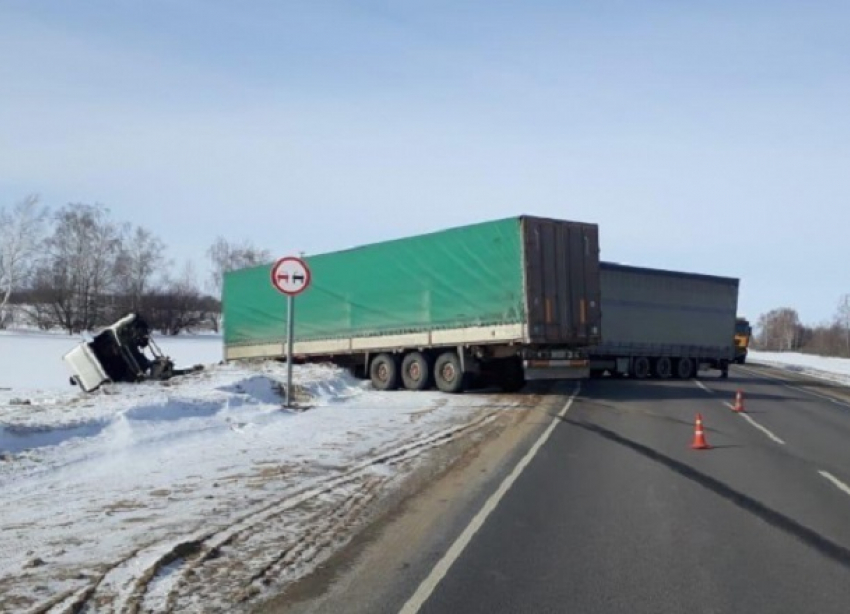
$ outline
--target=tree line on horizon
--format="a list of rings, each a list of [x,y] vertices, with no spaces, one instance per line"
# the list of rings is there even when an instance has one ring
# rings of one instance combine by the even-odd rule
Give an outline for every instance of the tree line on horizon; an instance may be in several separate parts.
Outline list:
[[[166,244],[145,227],[114,221],[109,209],[101,204],[70,203],[54,211],[42,204],[39,196],[32,194],[11,206],[0,206],[0,329],[15,325],[35,326],[43,330],[59,329],[74,334],[108,325],[130,311],[143,314],[154,329],[173,336],[189,329],[219,329],[221,317],[220,297],[224,272],[270,262],[270,251],[257,248],[247,240],[237,243],[220,236],[215,239],[206,252],[211,274],[203,282],[191,260],[178,266],[168,257]],[[833,320],[814,325],[803,324],[795,308],[781,307],[761,315],[756,322],[753,348],[765,351],[794,351],[829,356],[850,357],[850,293],[840,298]]]
[[[191,260],[178,265],[168,257],[166,244],[147,228],[114,220],[109,209],[101,204],[71,203],[54,210],[42,205],[40,198],[33,194],[10,206],[0,206],[0,329],[12,326],[33,326],[43,330],[59,329],[74,334],[108,325],[127,313],[141,313],[155,330],[174,335],[186,330],[207,329],[218,331],[221,314],[220,294],[223,276],[226,271],[268,262],[271,258],[269,250],[257,249],[248,240],[237,244],[219,235],[205,253],[211,268],[210,276],[203,282]]]
[[[787,351],[829,356],[850,358],[850,293],[840,297],[833,320],[814,325],[807,325],[801,322],[798,312],[794,308],[788,307],[774,309],[760,316],[756,325],[756,333],[754,339],[754,346],[757,350],[783,352]]]

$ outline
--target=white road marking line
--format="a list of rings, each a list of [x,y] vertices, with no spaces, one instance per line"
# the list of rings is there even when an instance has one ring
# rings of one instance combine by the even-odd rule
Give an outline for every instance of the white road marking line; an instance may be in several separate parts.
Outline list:
[[[817,472],[823,477],[832,482],[835,486],[846,494],[850,495],[850,487],[828,472],[820,470]]]
[[[743,418],[747,420],[750,424],[764,433],[773,441],[781,445],[785,445],[785,442],[779,438],[768,429],[757,422],[747,414],[742,412],[736,412]],[[725,402],[723,404],[734,411],[735,407],[733,403]]]
[[[761,431],[766,435],[772,440],[777,443],[781,445],[785,445],[785,442],[774,434],[768,429],[757,422],[755,420],[745,413],[740,413],[739,415],[746,420],[753,426]]]
[[[488,499],[464,530],[401,609],[399,614],[415,614],[419,611],[480,528],[539,450],[546,442],[554,429],[569,410],[580,391],[580,382],[563,408],[552,421],[549,426],[492,495]]]
[[[743,418],[747,420],[750,424],[761,431],[775,442],[781,445],[785,445],[784,441],[778,437],[768,429],[757,422],[747,414],[742,412],[736,412]],[[693,380],[695,384],[707,392],[713,394],[713,391],[704,386],[699,380]],[[733,410],[734,410],[734,404],[727,402],[723,402],[724,405]]]
[[[711,394],[713,393],[710,389],[705,386],[701,381],[697,380],[693,380],[696,385],[705,391]]]

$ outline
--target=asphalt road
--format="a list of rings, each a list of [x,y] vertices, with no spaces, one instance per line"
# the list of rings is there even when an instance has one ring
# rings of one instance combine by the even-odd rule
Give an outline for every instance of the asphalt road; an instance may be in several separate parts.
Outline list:
[[[597,612],[660,613],[705,612],[850,612],[850,414],[850,399],[844,389],[779,375],[762,368],[735,368],[728,380],[660,381],[597,380],[583,384],[582,392],[464,548],[443,548],[451,564],[420,602],[408,602],[408,612],[439,613]],[[711,450],[690,450],[696,413],[702,413]],[[745,392],[746,418],[729,410],[736,389]],[[411,581],[413,589],[428,577],[427,569]],[[396,612],[403,604],[384,604]]]

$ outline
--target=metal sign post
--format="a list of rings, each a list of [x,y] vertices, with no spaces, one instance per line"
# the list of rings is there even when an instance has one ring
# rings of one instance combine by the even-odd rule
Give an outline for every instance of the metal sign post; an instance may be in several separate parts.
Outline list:
[[[287,302],[287,332],[286,336],[287,356],[287,381],[285,391],[285,407],[292,407],[292,396],[293,349],[295,341],[294,325],[295,319],[295,297],[307,289],[311,282],[311,273],[306,263],[302,259],[294,257],[285,257],[276,261],[271,269],[271,281],[274,288],[288,297]]]
[[[288,302],[287,311],[287,383],[285,391],[285,407],[292,407],[291,398],[293,363],[294,319],[295,297],[289,294],[287,301]]]

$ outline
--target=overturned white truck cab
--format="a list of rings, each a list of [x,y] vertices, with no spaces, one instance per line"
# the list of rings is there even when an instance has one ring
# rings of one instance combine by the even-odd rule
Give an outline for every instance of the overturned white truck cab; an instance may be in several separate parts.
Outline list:
[[[164,380],[176,375],[185,373],[190,370],[176,370],[171,359],[163,354],[151,337],[151,330],[144,318],[137,314],[129,314],[111,325],[103,329],[90,341],[84,341],[64,355],[63,359],[72,373],[70,381],[86,392],[91,392],[108,382],[139,382],[149,380]]]

